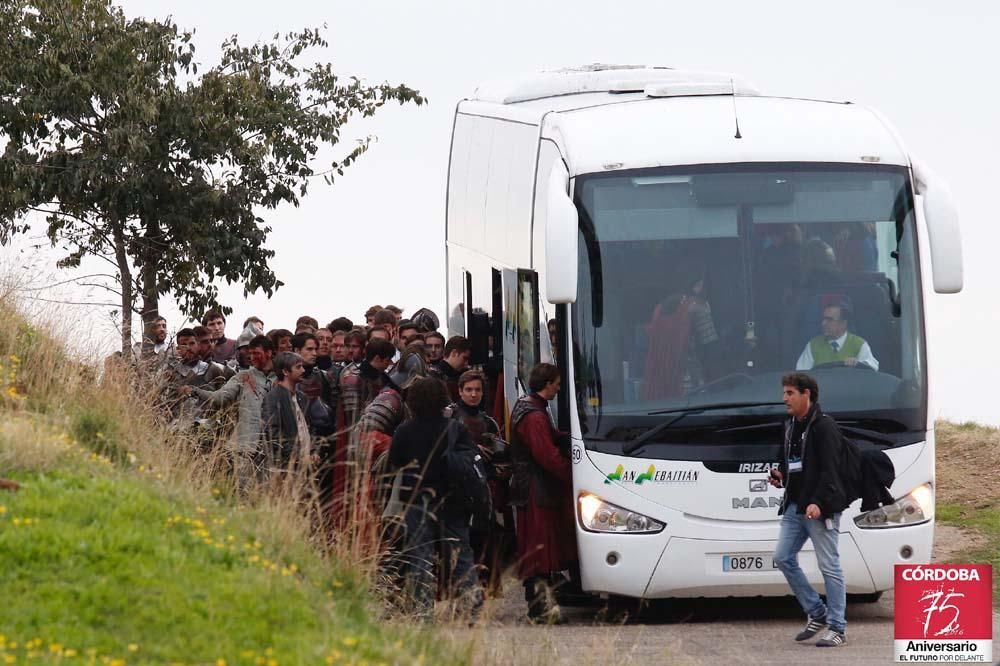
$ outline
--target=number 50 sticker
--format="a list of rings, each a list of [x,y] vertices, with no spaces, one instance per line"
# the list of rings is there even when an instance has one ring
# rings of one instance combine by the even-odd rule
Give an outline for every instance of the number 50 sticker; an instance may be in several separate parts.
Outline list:
[[[571,450],[572,460],[573,464],[579,464],[582,460],[583,454],[582,447],[578,444],[574,443]]]

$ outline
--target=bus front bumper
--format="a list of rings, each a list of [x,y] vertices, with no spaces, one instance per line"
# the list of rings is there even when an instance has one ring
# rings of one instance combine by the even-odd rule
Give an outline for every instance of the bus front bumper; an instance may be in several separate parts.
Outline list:
[[[590,592],[643,598],[778,596],[789,595],[789,587],[782,573],[774,567],[772,556],[777,542],[773,539],[743,540],[717,540],[681,537],[662,533],[657,535],[614,535],[590,533],[578,530],[583,588]],[[852,530],[840,533],[839,553],[848,593],[862,594],[891,589],[893,585],[893,565],[926,563],[930,561],[934,521],[925,524],[879,530]],[[799,563],[810,582],[822,593],[824,586],[811,543],[807,541],[799,555]]]

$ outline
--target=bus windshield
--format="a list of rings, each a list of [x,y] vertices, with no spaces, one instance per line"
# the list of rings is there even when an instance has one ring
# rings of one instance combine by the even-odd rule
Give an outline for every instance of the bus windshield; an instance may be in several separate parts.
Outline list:
[[[717,428],[735,420],[741,425],[780,419],[784,407],[764,404],[781,400],[781,375],[798,369],[812,373],[819,383],[822,409],[839,419],[875,432],[904,433],[926,430],[926,395],[922,311],[912,194],[906,169],[886,166],[778,163],[654,169],[579,176],[574,192],[580,216],[578,301],[572,308],[573,360],[577,405],[584,434],[607,434],[608,427],[651,428],[666,418],[656,412],[731,404],[737,406],[708,410],[679,422],[677,427]]]

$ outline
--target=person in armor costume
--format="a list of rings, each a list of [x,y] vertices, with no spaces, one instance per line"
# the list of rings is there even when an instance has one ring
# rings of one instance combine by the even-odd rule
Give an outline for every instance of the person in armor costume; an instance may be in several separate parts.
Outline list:
[[[333,334],[327,327],[319,327],[315,333],[318,346],[317,352],[316,367],[323,371],[327,371],[332,367],[331,346]]]
[[[427,308],[421,308],[415,312],[411,318],[411,322],[416,325],[419,332],[425,334],[437,331],[440,325],[439,319],[434,312]]]
[[[479,446],[484,461],[495,512],[494,519],[488,523],[480,524],[473,522],[470,531],[470,539],[476,563],[479,568],[481,581],[494,597],[500,593],[502,568],[506,553],[514,543],[514,523],[513,512],[509,506],[508,485],[510,474],[506,448],[497,423],[484,409],[484,393],[487,382],[483,374],[474,369],[462,374],[458,382],[460,400],[450,405],[446,411],[450,417],[461,422],[469,432],[473,443]]]
[[[517,551],[520,577],[524,585],[529,620],[553,623],[561,621],[561,614],[555,599],[555,588],[567,583],[561,572],[575,570],[578,565],[570,458],[559,444],[566,438],[553,426],[547,404],[559,393],[561,380],[557,366],[542,362],[531,369],[529,376],[529,394],[518,399],[511,413],[512,440],[510,446],[513,475],[511,485],[511,499],[517,510]]]
[[[316,438],[328,438],[336,431],[335,414],[330,408],[329,397],[331,392],[329,375],[315,364],[318,358],[318,341],[315,335],[310,333],[301,333],[292,338],[292,351],[303,358],[305,373],[297,388],[309,399],[306,414],[312,436]]]
[[[193,329],[185,328],[178,332],[176,336],[177,355],[168,360],[164,369],[165,386],[168,410],[171,416],[171,428],[177,431],[187,433],[195,433],[196,441],[204,448],[210,448],[212,443],[212,433],[208,428],[199,433],[194,429],[209,425],[208,420],[203,417],[201,401],[191,397],[189,392],[178,390],[184,386],[212,389],[217,388],[224,382],[224,372],[218,364],[205,362],[200,356],[197,337]]]
[[[229,379],[220,389],[214,391],[188,386],[187,391],[212,407],[221,408],[238,401],[238,416],[234,436],[224,445],[231,458],[238,489],[244,495],[253,483],[261,479],[263,459],[261,445],[261,406],[263,398],[276,380],[273,368],[273,345],[266,336],[257,336],[249,345],[252,363],[251,369],[241,371]]]
[[[447,342],[445,346],[442,359],[429,367],[430,375],[446,383],[450,399],[454,402],[459,402],[458,383],[459,378],[468,368],[471,355],[471,342],[463,336],[453,336]]]
[[[255,322],[250,322],[238,337],[235,342],[236,348],[235,358],[227,364],[233,368],[234,372],[247,369],[251,367],[249,343],[255,338],[263,333]]]
[[[292,347],[291,339],[295,336],[292,332],[286,329],[272,329],[266,333],[267,337],[271,340],[276,354],[284,352],[292,352]]]
[[[377,435],[376,448],[376,458],[387,450],[394,430],[405,419],[404,398],[405,387],[417,377],[427,376],[427,368],[419,345],[413,344],[405,349],[400,359],[389,376],[389,380],[372,402],[366,407],[360,419],[359,428],[362,432]]]
[[[223,384],[235,374],[235,370],[224,364],[215,362],[213,356],[213,342],[211,337],[211,333],[207,327],[199,325],[192,328],[197,339],[199,357],[208,364],[214,365],[213,374],[221,371],[222,379],[219,386]]]
[[[366,346],[364,361],[347,365],[341,373],[339,384],[339,396],[336,414],[336,441],[334,450],[328,457],[332,466],[330,477],[330,508],[332,524],[338,528],[346,522],[345,503],[348,484],[348,470],[352,462],[351,450],[356,447],[358,434],[356,427],[365,409],[390,381],[385,371],[390,365],[396,350],[392,343],[384,340],[373,340]],[[347,340],[352,341],[350,333]]]
[[[405,393],[412,382],[428,374],[420,349],[415,345],[407,348],[389,376],[389,380],[372,402],[365,408],[358,425],[359,445],[356,452],[357,468],[370,473],[369,493],[371,506],[379,514],[383,513],[392,493],[393,477],[389,472],[387,461],[388,450],[395,430],[407,416],[405,405]]]
[[[317,459],[316,480],[321,506],[330,505],[333,479],[336,424],[335,398],[336,386],[329,372],[329,363],[326,371],[318,366],[320,338],[312,333],[300,333],[291,338],[292,351],[303,358],[305,373],[298,386],[298,391],[304,395],[306,400],[305,415],[314,446],[314,453]],[[320,329],[326,331],[328,337],[332,336],[327,329]]]
[[[154,372],[173,359],[176,353],[175,344],[167,340],[167,320],[160,315],[146,328],[142,341],[136,342],[133,346],[133,358],[142,370]]]
[[[211,331],[213,342],[213,361],[223,364],[227,364],[235,359],[236,353],[236,341],[225,337],[226,318],[220,309],[212,309],[205,313],[201,323]]]

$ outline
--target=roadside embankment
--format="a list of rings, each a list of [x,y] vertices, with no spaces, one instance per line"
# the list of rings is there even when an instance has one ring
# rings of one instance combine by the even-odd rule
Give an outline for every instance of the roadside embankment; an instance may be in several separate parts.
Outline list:
[[[99,379],[91,367],[73,360],[54,336],[25,322],[13,308],[0,303],[0,478],[17,483],[19,489],[0,489],[0,663],[161,664],[265,665],[298,664],[455,663],[469,659],[438,641],[433,630],[383,620],[371,586],[372,563],[342,558],[321,547],[304,514],[282,497],[264,497],[245,506],[162,426],[158,426],[133,395],[126,376],[108,372]]]
[[[1000,561],[1000,429],[972,423],[958,424],[939,420],[936,425],[937,460],[936,467],[937,488],[936,493],[938,523],[956,527],[958,531],[946,546],[947,561],[989,563],[994,565],[994,606],[1000,609],[1000,577],[997,572]]]

